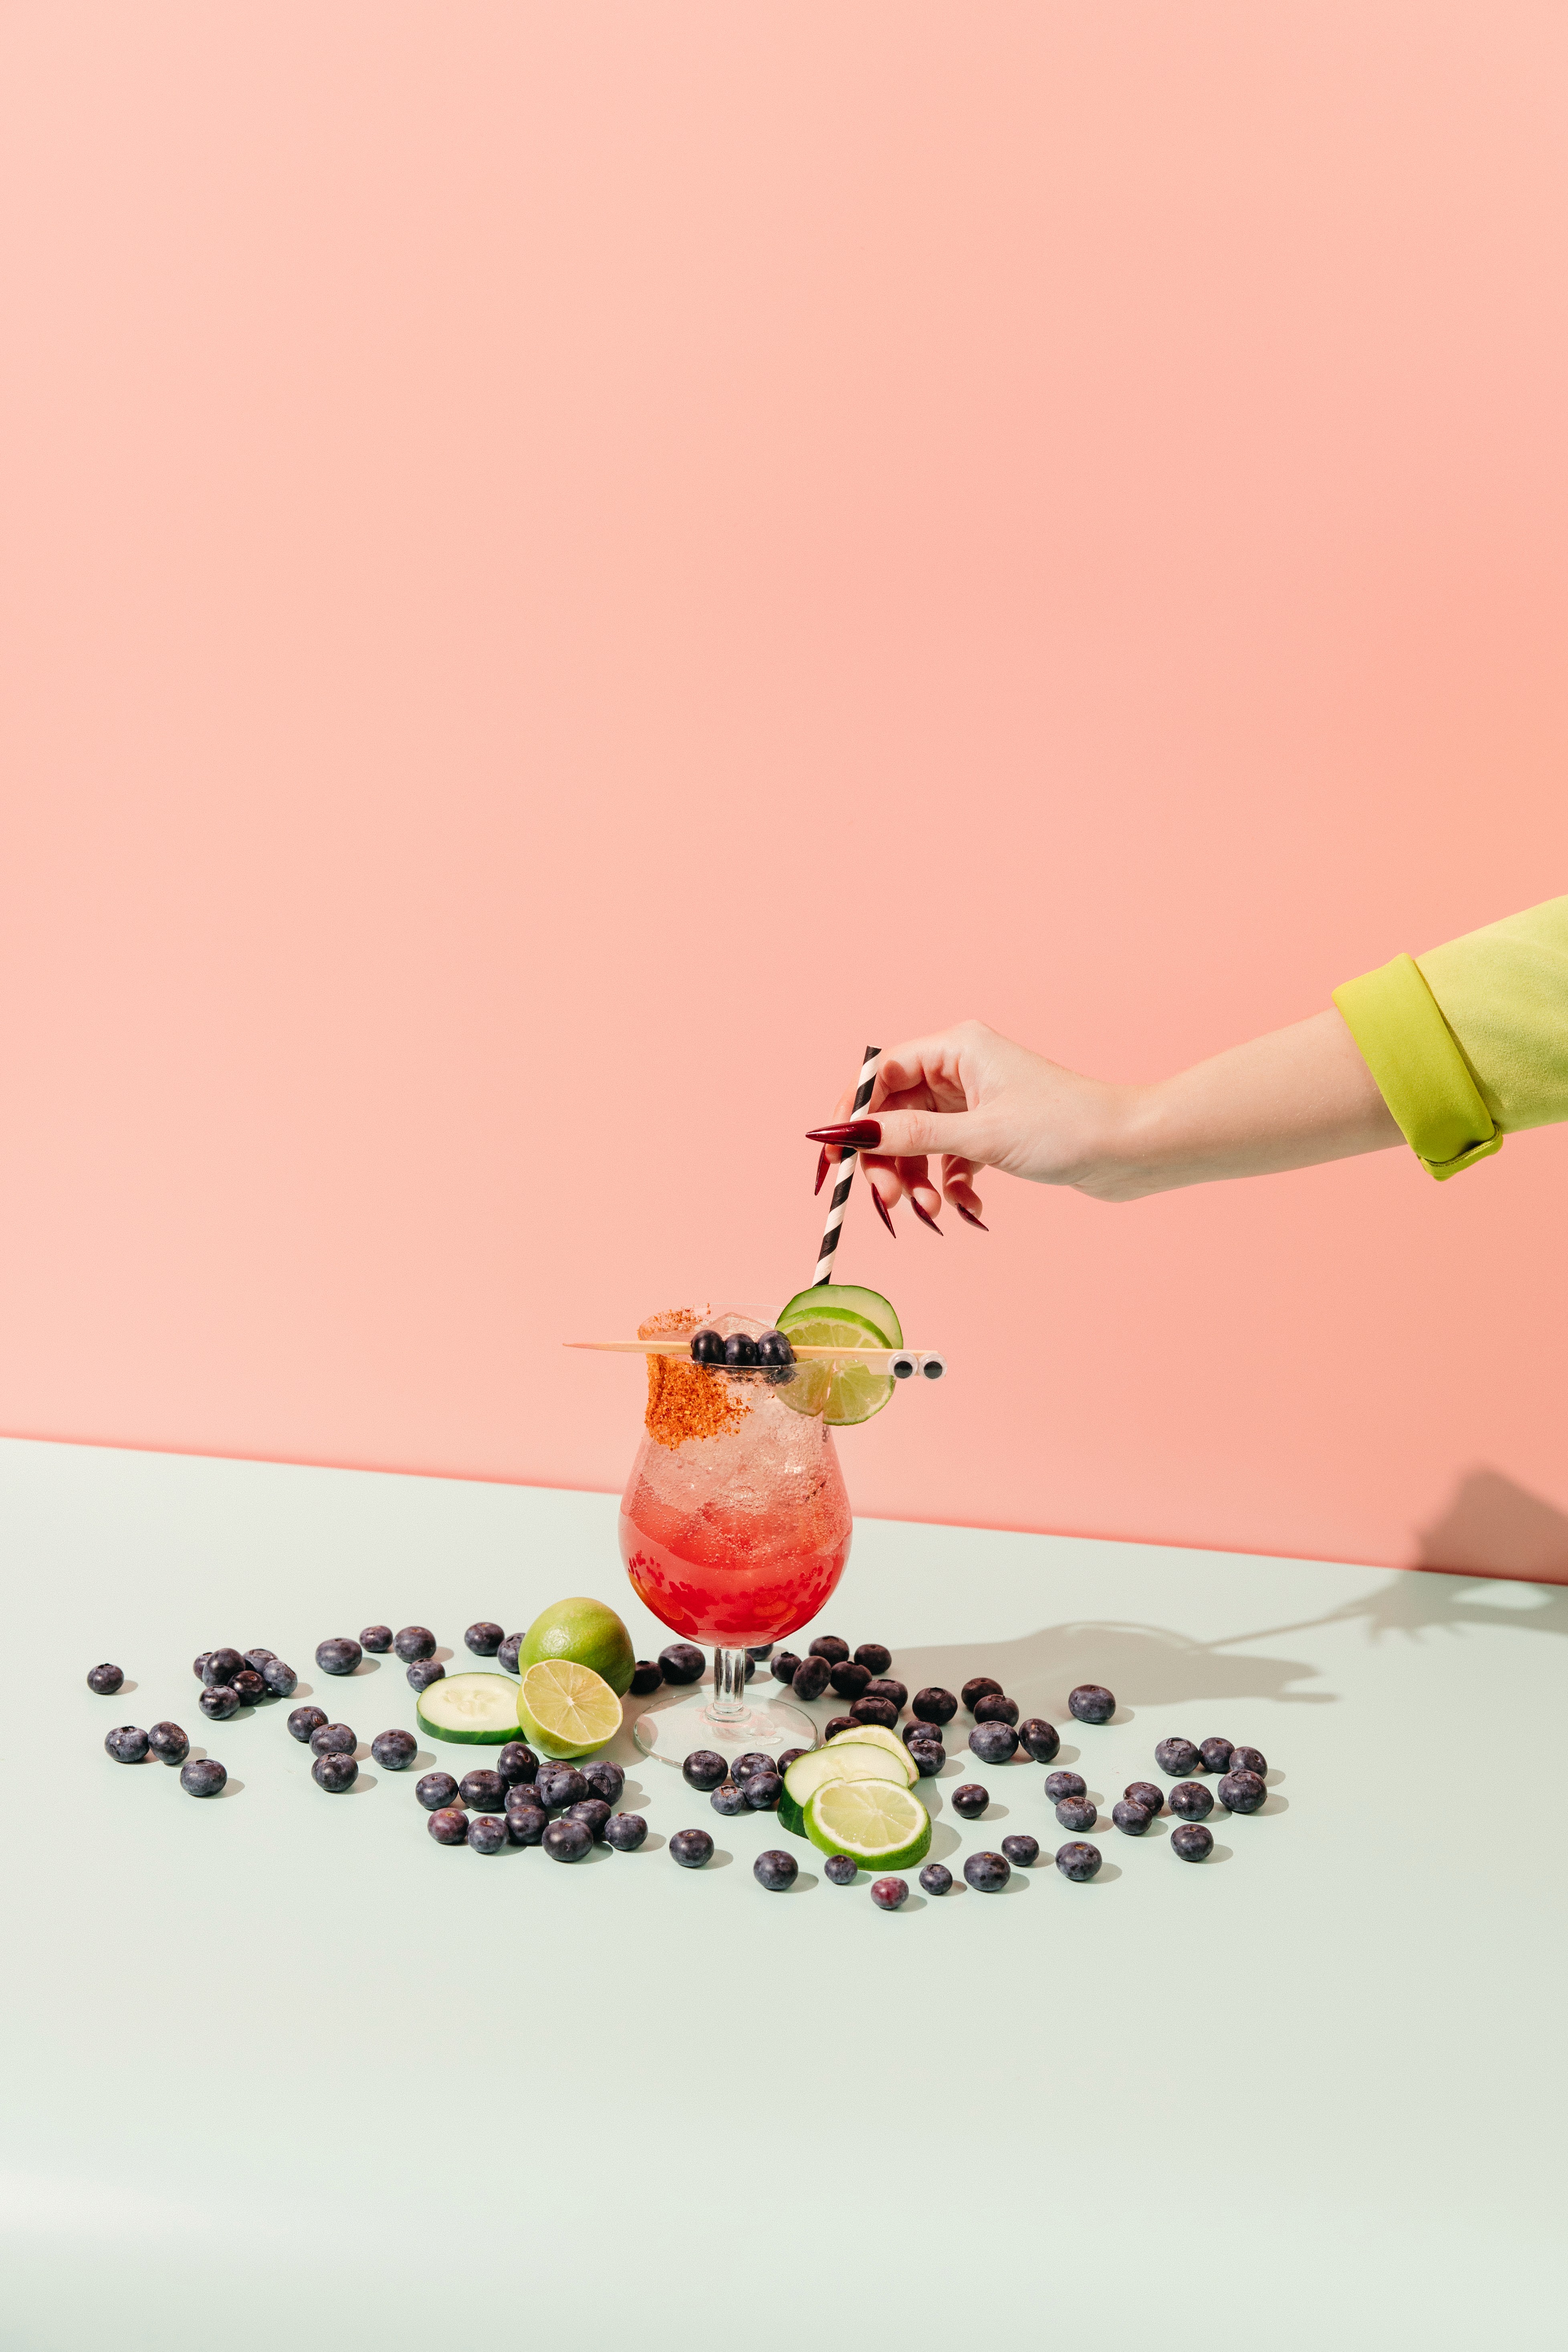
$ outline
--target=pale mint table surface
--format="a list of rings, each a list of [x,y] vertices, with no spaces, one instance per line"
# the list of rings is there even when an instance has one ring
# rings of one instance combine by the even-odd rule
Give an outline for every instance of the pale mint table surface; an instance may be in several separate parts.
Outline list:
[[[555,1596],[588,1590],[620,1606],[644,1654],[668,1638],[629,1598],[607,1496],[9,1442],[0,1448],[6,1794],[0,2346],[11,2352],[468,2346],[790,2347],[818,2341],[1091,2343],[1113,2352],[1561,2347],[1568,2334],[1564,2208],[1568,1596],[1558,1590],[1080,1540],[862,1521],[829,1629],[889,1644],[910,1688],[986,1671],[1064,1727],[1063,1750],[1107,1805],[1170,1731],[1259,1744],[1275,1769],[1266,1813],[1216,1823],[1216,1858],[1200,1868],[1109,1831],[1100,1880],[1079,1888],[1044,1864],[993,1899],[964,1891],[886,1916],[810,1866],[784,1898],[752,1882],[754,1853],[783,1839],[772,1816],[723,1822],[671,1772],[617,1745],[651,1847],[565,1869],[521,1850],[493,1860],[434,1845],[406,1777],[366,1768],[350,1797],[318,1792],[278,1706],[207,1727],[188,1662],[216,1643],[271,1646],[363,1738],[415,1715],[395,1659],[331,1684],[312,1666],[316,1641],[374,1621],[429,1622],[447,1648],[480,1615],[518,1626]],[[1037,1766],[980,1769],[952,1738],[932,1851],[952,1862],[1017,1828],[1058,1843]],[[108,1727],[167,1717],[230,1768],[226,1797],[197,1803],[163,1767],[118,1768],[100,1748]],[[1103,1730],[1072,1726],[1064,1696],[1082,1679],[1109,1682],[1122,1706]],[[680,1872],[663,1840],[692,1823],[714,1830],[723,1866]],[[981,1776],[998,1800],[984,1824],[959,1823],[943,1791]],[[100,1701],[82,1678],[100,1658],[124,1666],[127,1691]]]

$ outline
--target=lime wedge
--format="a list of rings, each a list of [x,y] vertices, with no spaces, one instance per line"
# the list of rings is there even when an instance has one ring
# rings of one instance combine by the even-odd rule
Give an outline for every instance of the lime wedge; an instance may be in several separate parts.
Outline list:
[[[551,1657],[531,1665],[521,1677],[517,1698],[517,1717],[527,1739],[547,1757],[559,1760],[584,1756],[605,1743],[622,1726],[621,1700],[603,1677],[587,1667],[569,1660]]]
[[[920,1862],[930,1849],[931,1820],[921,1800],[899,1783],[877,1780],[835,1780],[825,1782],[805,1807],[805,1830],[811,1842],[825,1853],[847,1854],[862,1868],[880,1871],[900,1869]]]
[[[777,1328],[796,1346],[858,1349],[902,1347],[901,1330],[892,1307],[879,1295],[850,1286],[823,1285],[796,1296],[782,1312]],[[852,1361],[830,1364],[818,1361],[799,1366],[794,1380],[777,1388],[780,1401],[796,1412],[824,1418],[830,1426],[847,1426],[867,1421],[884,1407],[896,1385],[890,1374]]]
[[[880,1748],[902,1767],[906,1785],[912,1786],[919,1775],[907,1746],[896,1734],[880,1725],[856,1725],[853,1728],[835,1735],[822,1753],[835,1755],[853,1747],[871,1747]]]

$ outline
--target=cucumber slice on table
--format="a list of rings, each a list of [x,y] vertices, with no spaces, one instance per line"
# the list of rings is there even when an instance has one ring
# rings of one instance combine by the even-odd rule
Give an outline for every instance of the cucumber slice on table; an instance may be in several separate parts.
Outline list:
[[[519,1738],[518,1683],[505,1675],[485,1672],[466,1672],[442,1678],[427,1686],[416,1698],[416,1718],[421,1729],[437,1739],[459,1744],[501,1744]]]
[[[904,1771],[907,1784],[912,1786],[920,1774],[910,1755],[908,1746],[893,1732],[880,1724],[855,1725],[851,1729],[835,1734],[824,1752],[834,1753],[849,1747],[867,1746],[881,1748],[898,1762]]]
[[[879,1746],[834,1742],[827,1748],[812,1750],[792,1761],[784,1777],[784,1791],[803,1811],[816,1790],[830,1780],[874,1779],[909,1787],[919,1772],[912,1759],[892,1754]]]

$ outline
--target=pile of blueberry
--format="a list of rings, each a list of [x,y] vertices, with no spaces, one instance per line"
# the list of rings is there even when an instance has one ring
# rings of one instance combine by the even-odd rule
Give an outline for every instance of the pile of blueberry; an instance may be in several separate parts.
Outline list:
[[[733,1368],[785,1368],[796,1362],[791,1344],[782,1332],[772,1328],[755,1338],[737,1333],[727,1338],[706,1327],[694,1332],[689,1342],[692,1361],[707,1366],[722,1365]]]
[[[298,1684],[294,1670],[269,1650],[257,1648],[241,1653],[231,1647],[223,1647],[197,1655],[192,1668],[203,1686],[198,1704],[208,1721],[226,1721],[242,1706],[292,1695]],[[139,1764],[151,1756],[180,1770],[182,1787],[195,1798],[216,1797],[226,1784],[226,1769],[214,1758],[190,1759],[188,1736],[178,1724],[162,1720],[147,1731],[133,1726],[117,1726],[105,1736],[105,1749],[117,1762]],[[91,1669],[87,1677],[89,1687],[100,1696],[114,1696],[123,1685],[123,1672],[118,1665],[105,1663]]]
[[[648,1829],[643,1815],[616,1811],[626,1783],[622,1768],[602,1759],[580,1766],[540,1759],[527,1744],[518,1739],[498,1748],[493,1767],[476,1767],[458,1780],[442,1769],[425,1774],[416,1784],[415,1795],[429,1815],[427,1829],[437,1843],[449,1846],[466,1844],[479,1853],[495,1854],[508,1845],[540,1846],[557,1863],[576,1863],[597,1843],[624,1853],[634,1852],[645,1843]]]

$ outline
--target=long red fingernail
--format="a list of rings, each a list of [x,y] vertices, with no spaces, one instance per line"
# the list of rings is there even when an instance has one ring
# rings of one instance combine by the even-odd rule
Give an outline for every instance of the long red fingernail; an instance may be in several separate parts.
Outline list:
[[[807,1131],[807,1139],[816,1140],[822,1144],[858,1149],[875,1149],[880,1144],[882,1129],[877,1120],[864,1119],[858,1121],[829,1125],[818,1129]]]
[[[824,1146],[820,1151],[814,1190],[814,1196],[819,1192],[830,1165],[828,1147]]]
[[[980,1218],[955,1199],[951,1203],[961,1217],[971,1225],[988,1232],[988,1228]]]
[[[910,1194],[910,1204],[915,1214],[928,1228],[941,1236],[942,1229],[934,1218],[922,1206],[915,1195]]]
[[[889,1233],[896,1240],[897,1234],[889,1213],[874,1183],[868,1188],[879,1216]]]

